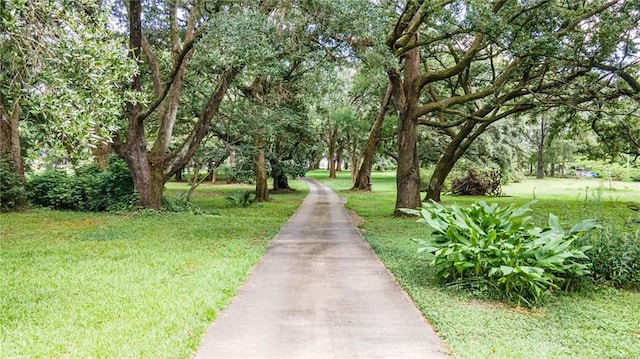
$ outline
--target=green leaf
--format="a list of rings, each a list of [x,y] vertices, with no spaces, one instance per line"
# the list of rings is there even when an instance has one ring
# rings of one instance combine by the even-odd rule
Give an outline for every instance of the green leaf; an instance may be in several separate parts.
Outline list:
[[[588,232],[589,231],[596,228],[602,228],[602,226],[598,223],[596,219],[586,219],[576,224],[570,229],[569,234],[580,233]]]
[[[513,272],[514,268],[510,266],[500,266],[500,270],[502,271],[503,275],[507,276]]]
[[[555,215],[551,213],[550,212],[548,222],[549,228],[550,228],[561,233],[564,233],[564,231],[560,223],[559,218]]]

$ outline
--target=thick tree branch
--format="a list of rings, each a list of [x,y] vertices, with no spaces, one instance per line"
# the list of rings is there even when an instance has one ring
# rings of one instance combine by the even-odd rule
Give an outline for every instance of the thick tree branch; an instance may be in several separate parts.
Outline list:
[[[156,110],[159,105],[164,101],[176,78],[182,67],[182,63],[190,52],[202,33],[202,31],[198,31],[192,40],[186,42],[176,61],[170,74],[161,92],[149,106],[143,111],[138,113],[136,117],[139,120],[143,120]]]
[[[559,37],[564,35],[575,28],[577,26],[583,21],[606,10],[610,7],[620,2],[619,0],[612,0],[597,7],[589,11],[582,14],[571,22],[564,25],[558,33]]]
[[[220,76],[217,86],[212,93],[201,115],[190,134],[178,148],[166,156],[167,166],[163,176],[168,179],[187,164],[189,160],[193,155],[203,139],[209,131],[211,122],[213,118],[219,111],[220,105],[231,84],[237,75],[243,69],[240,67],[233,67],[226,70]]]
[[[434,102],[421,106],[416,109],[417,116],[423,116],[431,112],[441,111],[453,105],[467,103],[467,102],[479,99],[484,98],[493,94],[501,88],[511,76],[518,66],[522,61],[522,58],[517,58],[505,68],[504,72],[496,79],[492,86],[488,87],[483,90],[459,96],[449,97],[438,102]]]
[[[481,34],[477,34],[474,38],[474,40],[465,53],[454,66],[437,71],[423,74],[418,81],[420,89],[425,87],[429,83],[449,78],[462,72],[472,61],[474,57],[482,47],[484,36]]]
[[[633,77],[632,75],[620,68],[614,66],[598,63],[596,67],[603,70],[612,72],[621,78],[631,87],[635,94],[640,94],[640,82]]]
[[[157,58],[146,38],[143,34],[142,39],[142,49],[149,62],[151,72],[151,76],[153,83],[155,96],[160,96],[162,89],[162,82],[159,67],[159,63]]]

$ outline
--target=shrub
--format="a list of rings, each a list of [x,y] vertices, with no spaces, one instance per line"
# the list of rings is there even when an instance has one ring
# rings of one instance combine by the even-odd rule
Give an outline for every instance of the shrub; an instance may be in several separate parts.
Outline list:
[[[162,209],[168,212],[183,213],[188,213],[196,215],[209,214],[219,214],[215,212],[207,212],[203,211],[200,207],[193,203],[188,201],[183,200],[179,198],[175,200],[170,200],[166,198],[163,198]]]
[[[465,178],[458,178],[453,181],[451,188],[451,193],[459,195],[484,196],[486,195],[493,196],[500,196],[502,193],[501,185],[502,181],[502,176],[499,170],[490,170],[483,173],[472,169],[469,169]]]
[[[433,170],[426,169],[424,168],[420,168],[420,191],[422,192],[426,192],[428,188],[431,177],[433,173]]]
[[[19,176],[14,172],[10,163],[6,160],[0,158],[0,212],[8,211],[18,209],[23,203],[26,197],[24,187],[21,185]]]
[[[513,170],[507,174],[507,177],[504,182],[507,183],[522,183],[525,179],[525,177],[523,173],[519,170]]]
[[[27,183],[28,197],[31,204],[38,206],[61,210],[90,211],[115,211],[130,210],[135,204],[137,200],[131,175],[126,165],[121,159],[113,158],[106,170],[102,171],[92,164],[78,169],[74,175],[69,175],[63,171],[55,169],[48,170],[41,174],[33,176]]]
[[[640,289],[640,231],[626,232],[608,226],[600,233],[589,236],[581,239],[581,244],[593,247],[587,252],[593,263],[591,270],[591,274],[596,283],[608,283],[618,288],[636,289]]]
[[[242,207],[248,207],[256,202],[255,194],[250,191],[238,191],[225,197],[227,201],[231,206]]]
[[[81,197],[77,192],[74,185],[68,175],[64,171],[57,169],[50,169],[41,174],[32,176],[27,182],[27,195],[30,203],[35,206],[46,207],[54,209],[67,210],[75,209],[79,201],[81,201]]]
[[[448,207],[435,203],[425,204],[421,210],[408,210],[406,212],[422,216],[418,221],[427,225],[432,229],[432,237],[427,240],[419,240],[419,251],[434,255],[431,263],[436,269],[437,277],[450,284],[492,297],[529,306],[537,305],[554,290],[571,289],[576,279],[589,275],[589,263],[585,251],[590,248],[586,246],[578,247],[574,242],[586,232],[598,226],[594,220],[585,220],[572,227],[568,232],[564,231],[555,215],[549,214],[548,228],[535,227],[529,215],[531,202],[519,208],[512,205],[501,209],[497,204],[489,205],[482,200],[465,209],[454,205]]]

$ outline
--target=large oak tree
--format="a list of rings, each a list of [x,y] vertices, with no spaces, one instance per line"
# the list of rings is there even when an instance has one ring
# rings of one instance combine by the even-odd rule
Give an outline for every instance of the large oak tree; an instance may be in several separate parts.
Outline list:
[[[574,95],[581,98],[589,92],[589,79],[597,79],[617,69],[618,49],[626,43],[633,42],[638,22],[638,1],[603,1],[581,2],[531,1],[518,2],[502,0],[492,1],[407,1],[399,10],[396,23],[386,40],[387,47],[401,60],[401,66],[388,71],[399,112],[397,188],[396,214],[403,208],[414,208],[420,206],[418,159],[416,150],[418,125],[432,126],[451,139],[437,163],[427,191],[427,199],[438,201],[444,181],[456,162],[479,136],[494,122],[540,106],[556,106]],[[601,62],[611,64],[612,71],[596,65]]]

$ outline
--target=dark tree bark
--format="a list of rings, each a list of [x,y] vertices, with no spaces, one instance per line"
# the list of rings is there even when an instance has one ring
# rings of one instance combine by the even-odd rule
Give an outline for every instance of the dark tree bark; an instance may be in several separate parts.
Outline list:
[[[284,171],[282,167],[278,162],[279,161],[275,160],[270,161],[272,173],[273,183],[273,191],[284,190],[290,190],[291,188],[288,182],[288,178]]]
[[[419,102],[420,93],[418,83],[418,79],[420,72],[420,51],[417,47],[406,52],[404,56],[404,79],[396,72],[389,72],[389,77],[398,108],[398,156],[396,180],[397,184],[397,194],[394,215],[399,216],[405,215],[400,209],[415,209],[421,205],[420,194],[419,159],[417,153],[418,132],[417,134],[418,118],[416,107]],[[411,42],[417,41],[417,36],[413,34]]]
[[[399,118],[398,133],[398,162],[396,178],[397,184],[397,194],[394,215],[400,216],[405,214],[400,210],[404,208],[415,209],[421,205],[419,188],[420,184],[418,156],[417,153],[417,125],[410,113],[401,113]]]
[[[12,187],[20,187],[24,188],[25,182],[24,164],[21,154],[21,144],[19,134],[20,109],[18,99],[14,100],[10,113],[5,103],[5,99],[0,95],[0,160],[8,165],[11,171],[15,173],[17,177],[17,182],[12,183]],[[27,205],[27,199],[25,195],[21,195],[14,198],[16,208],[11,209],[21,208]],[[2,193],[0,193],[0,203],[3,202]]]
[[[365,149],[362,158],[362,162],[358,171],[352,190],[365,191],[371,191],[371,175],[374,157],[378,143],[379,143],[381,132],[389,105],[393,89],[391,84],[389,81],[384,95],[381,101],[379,110],[369,135]]]
[[[290,190],[291,188],[289,185],[287,176],[283,174],[275,176],[274,179],[274,189],[275,191],[282,190]]]
[[[540,121],[540,125],[538,142],[537,151],[537,166],[536,179],[542,179],[545,177],[544,166],[544,154],[545,140],[547,133],[547,124],[545,119],[541,117]]]
[[[337,151],[336,146],[337,148],[337,125],[333,125],[330,130],[328,141],[328,154],[329,178],[333,179],[337,178],[336,175],[336,161]]]
[[[13,103],[11,111],[8,110],[4,98],[0,97],[0,159],[7,161],[17,176],[21,186],[24,186],[25,182],[24,166],[21,154],[21,145],[19,135],[19,128],[20,108],[17,100]],[[21,203],[18,205],[23,205],[27,203]]]
[[[344,147],[342,143],[338,146],[338,147],[336,151],[335,162],[335,169],[337,172],[341,172],[343,167],[342,165],[343,163],[343,159]],[[337,138],[337,133],[336,136]]]
[[[483,129],[476,131],[476,137],[470,136],[474,128],[474,124],[468,122],[452,139],[437,162],[428,186],[425,201],[433,200],[440,203],[442,189],[445,181],[458,160],[465,152],[479,134],[484,131]],[[482,126],[488,126],[488,123]]]
[[[258,135],[254,135],[254,144],[256,148],[256,188],[255,192],[256,200],[262,202],[268,200],[269,196],[267,178],[267,174],[265,154],[264,147],[264,140]]]

